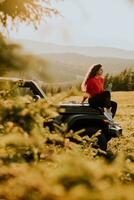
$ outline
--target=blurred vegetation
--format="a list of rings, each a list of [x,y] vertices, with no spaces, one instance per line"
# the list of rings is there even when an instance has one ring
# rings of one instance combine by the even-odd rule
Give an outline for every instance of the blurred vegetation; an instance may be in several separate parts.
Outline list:
[[[134,73],[133,69],[129,68],[127,68],[120,73],[116,75],[107,74],[105,78],[106,78],[106,84],[112,83],[112,90],[115,91],[134,91]]]
[[[129,200],[133,199],[134,175],[134,167],[133,163],[134,159],[133,155],[133,134],[112,140],[109,146],[110,153],[93,148],[98,138],[96,136],[98,133],[91,138],[87,136],[81,137],[78,131],[75,133],[66,131],[66,125],[55,126],[55,128],[52,132],[48,127],[43,127],[43,123],[48,121],[58,114],[58,110],[56,106],[52,106],[55,104],[61,99],[71,95],[71,93],[61,93],[58,99],[53,97],[53,104],[49,103],[42,99],[36,102],[29,96],[14,96],[12,87],[5,94],[1,93],[0,102],[0,168],[0,198],[7,200],[18,200],[22,199],[31,200],[40,199],[63,200],[108,200],[123,200],[121,199]]]
[[[24,52],[20,45],[9,42],[4,36],[0,34],[0,76],[8,76],[24,78],[38,80],[42,79],[47,80],[49,79],[47,73],[47,61],[38,57]]]
[[[33,24],[35,28],[38,28],[38,26],[41,20],[44,16],[50,17],[53,15],[59,14],[59,12],[57,9],[53,8],[52,4],[52,0],[12,0],[1,0],[0,3],[0,20],[1,26],[6,28],[8,27],[9,19],[11,23],[12,21],[13,26],[15,26],[15,23],[22,22],[20,23],[24,22]],[[56,0],[53,1],[53,2],[56,1]],[[17,24],[16,24],[17,26],[19,25]]]
[[[24,23],[29,23],[33,24],[35,28],[38,28],[38,26],[41,20],[45,17],[50,17],[53,15],[61,14],[58,10],[53,7],[53,3],[57,1],[47,0],[0,0],[0,76],[6,75],[8,76],[12,76],[24,78],[35,79],[45,79],[47,78],[46,67],[46,61],[36,56],[24,53],[23,50],[20,45],[9,42],[4,35],[4,34],[8,32],[10,28],[17,28],[19,27],[19,22]],[[8,25],[12,23],[12,27]]]
[[[75,90],[76,92],[76,89],[78,94],[78,89],[80,92],[80,88],[81,82],[77,81],[61,82],[50,82],[50,81],[46,83],[46,82],[41,81],[40,84],[41,87],[45,93],[49,95],[49,94],[53,95],[63,92],[67,91],[65,92],[67,92]]]

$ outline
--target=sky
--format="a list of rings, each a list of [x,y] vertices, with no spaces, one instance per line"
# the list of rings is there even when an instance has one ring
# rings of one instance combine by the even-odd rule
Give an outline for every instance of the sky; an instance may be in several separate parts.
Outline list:
[[[131,0],[65,0],[62,2],[55,5],[61,12],[62,16],[54,17],[50,18],[45,21],[41,22],[39,29],[35,31],[31,26],[20,25],[18,31],[9,31],[9,38],[24,39],[28,39],[37,41],[67,45],[80,46],[94,46],[113,47],[125,49],[134,50],[134,24],[133,26],[134,18],[134,5]]]

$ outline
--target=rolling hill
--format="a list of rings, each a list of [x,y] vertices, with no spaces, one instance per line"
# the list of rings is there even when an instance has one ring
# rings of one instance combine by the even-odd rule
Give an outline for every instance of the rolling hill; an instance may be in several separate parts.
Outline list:
[[[133,68],[134,70],[134,51],[131,51],[113,48],[103,47],[85,47],[67,46],[52,44],[23,40],[18,40],[14,42],[20,43],[23,47],[25,51],[32,53],[48,61],[47,62],[48,68],[47,73],[52,77],[53,81],[63,82],[75,80],[82,80],[83,77],[89,67],[90,66],[96,63],[101,63],[104,67],[104,72],[107,73],[111,73],[115,74],[120,72],[126,68]],[[42,71],[46,70],[42,68]]]
[[[126,50],[117,48],[105,47],[92,47],[85,46],[81,47],[81,46],[60,45],[56,44],[39,42],[30,40],[13,40],[16,42],[21,44],[25,50],[31,52],[35,54],[42,54],[59,53],[57,54],[64,53],[72,53],[81,54],[86,56],[95,57],[110,57],[119,58],[130,59],[134,59],[134,51]]]
[[[67,53],[63,54],[47,54],[39,55],[42,57],[46,59],[47,59],[49,67],[47,68],[50,70],[48,70],[52,77],[57,81],[64,81],[79,80],[83,79],[84,74],[85,74],[89,67],[90,66],[95,63],[100,63],[103,65],[105,74],[106,73],[115,74],[119,73],[125,69],[126,68],[133,68],[134,70],[134,60],[119,58],[92,57],[76,54],[72,54]]]

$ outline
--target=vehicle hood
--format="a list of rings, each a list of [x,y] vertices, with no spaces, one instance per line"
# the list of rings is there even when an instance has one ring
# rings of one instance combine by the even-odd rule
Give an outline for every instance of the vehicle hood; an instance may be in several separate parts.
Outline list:
[[[84,105],[80,104],[68,103],[63,103],[59,105],[59,112],[61,112],[69,114],[69,113],[71,114],[75,113],[73,114],[90,114],[95,115],[99,114],[99,115],[103,113],[98,109],[95,109],[88,106],[90,105],[86,104]]]

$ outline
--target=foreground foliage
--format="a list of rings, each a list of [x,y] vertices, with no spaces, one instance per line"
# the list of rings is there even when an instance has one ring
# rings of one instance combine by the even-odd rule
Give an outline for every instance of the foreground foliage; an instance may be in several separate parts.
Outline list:
[[[24,52],[21,46],[17,44],[9,42],[5,37],[0,34],[0,76],[18,77],[29,79],[41,79],[48,80],[48,76],[46,72],[47,70],[47,61],[37,56],[29,54]]]
[[[49,17],[53,15],[59,14],[58,10],[55,9],[51,4],[52,0],[12,0],[13,1],[7,0],[0,0],[0,25],[7,28],[9,21],[13,23],[14,26],[15,24],[15,22],[23,22],[32,23],[36,29],[43,16],[49,16]]]
[[[66,126],[55,127],[54,131],[50,132],[48,127],[43,128],[43,122],[50,120],[53,116],[57,115],[57,108],[42,100],[35,102],[33,100],[30,96],[18,97],[11,97],[8,92],[0,98],[0,169],[0,198],[7,200],[16,200],[23,199],[30,200],[41,199],[60,200],[89,200],[120,200],[124,199],[129,200],[133,199],[134,190],[133,192],[134,182],[133,145],[134,138],[132,133],[122,137],[113,140],[109,146],[111,149],[111,154],[104,152],[99,149],[94,149],[92,145],[96,143],[96,136],[89,138],[88,136],[80,138],[79,133],[66,132]]]

